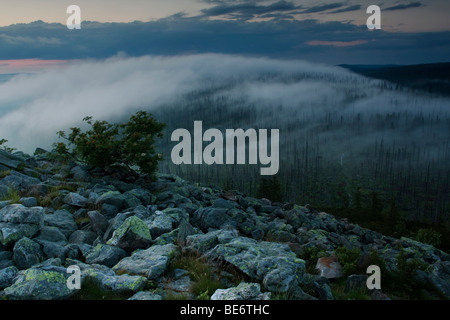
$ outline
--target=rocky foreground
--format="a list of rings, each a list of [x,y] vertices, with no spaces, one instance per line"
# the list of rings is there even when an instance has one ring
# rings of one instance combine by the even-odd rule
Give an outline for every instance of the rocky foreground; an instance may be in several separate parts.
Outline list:
[[[148,182],[143,177],[122,168],[111,168],[103,172],[96,169],[90,170],[76,163],[62,164],[55,160],[50,153],[38,149],[33,156],[0,151],[0,290],[0,298],[5,299],[75,299],[92,298],[89,291],[101,292],[101,297],[141,300],[184,299],[248,300],[255,299],[334,299],[332,287],[335,279],[345,279],[345,293],[353,291],[365,292],[367,276],[364,271],[348,275],[348,270],[363,270],[375,261],[384,263],[383,269],[393,274],[406,273],[404,265],[414,262],[418,267],[405,277],[423,285],[425,291],[432,296],[441,299],[450,299],[450,255],[431,246],[407,238],[397,239],[385,236],[325,213],[290,204],[273,203],[266,199],[257,199],[235,192],[196,185],[172,175],[158,174],[156,181]],[[67,272],[69,266],[77,266],[81,271],[81,290],[68,288],[67,281],[72,274]],[[355,261],[340,261],[336,252],[343,248],[359,255]],[[381,290],[373,290],[365,293],[372,299],[393,299]],[[205,266],[207,279],[202,279],[196,270]],[[202,281],[207,283],[200,292],[196,289]]]

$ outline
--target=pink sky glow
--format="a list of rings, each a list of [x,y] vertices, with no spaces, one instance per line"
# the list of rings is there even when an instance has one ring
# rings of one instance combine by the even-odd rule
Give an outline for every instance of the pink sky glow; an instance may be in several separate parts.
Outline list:
[[[66,65],[69,62],[66,60],[51,60],[29,59],[22,59],[20,60],[0,60],[0,74],[25,73],[36,72],[44,69],[49,68],[57,67]]]

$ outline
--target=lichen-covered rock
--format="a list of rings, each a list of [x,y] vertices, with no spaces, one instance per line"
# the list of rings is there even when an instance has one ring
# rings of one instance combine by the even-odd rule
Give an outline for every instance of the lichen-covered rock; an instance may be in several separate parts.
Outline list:
[[[165,213],[160,211],[156,211],[154,215],[155,215],[148,224],[151,236],[154,238],[156,238],[165,233],[167,233],[173,230],[175,223],[174,219],[169,215]]]
[[[36,207],[28,208],[20,204],[13,204],[7,206],[0,210],[0,242],[6,246],[14,244],[17,241],[24,237],[33,238],[44,225],[44,209],[41,207]]]
[[[20,204],[12,204],[0,210],[0,222],[4,223],[19,224],[29,224],[36,225],[42,228],[43,224],[44,209],[41,207],[36,207],[28,208]]]
[[[200,253],[201,254],[205,253],[213,248],[220,243],[225,244],[238,237],[237,231],[232,229],[229,230],[225,229],[221,229],[219,230],[211,231],[205,234],[197,234],[191,235],[186,237],[186,245],[189,249]]]
[[[58,300],[67,299],[74,295],[77,292],[68,288],[67,281],[68,276],[63,271],[66,269],[61,267],[62,271],[55,271],[55,268],[32,268],[25,270],[19,272],[16,277],[12,285],[4,290],[4,295],[7,299],[14,300]]]
[[[138,300],[143,301],[162,300],[162,298],[160,295],[147,291],[140,291],[132,296],[127,300]]]
[[[126,257],[126,253],[123,249],[116,247],[102,244],[98,244],[86,257],[86,263],[91,264],[99,264],[107,266],[111,268],[115,265],[122,259]]]
[[[93,282],[99,286],[103,291],[112,291],[116,293],[135,293],[143,290],[147,282],[147,278],[140,276],[133,276],[125,274],[121,275],[118,275],[108,267],[103,265],[91,265],[80,262],[80,261],[68,259],[66,264],[80,267],[81,273],[81,288],[88,282]]]
[[[111,239],[106,243],[110,245],[116,246],[130,252],[137,249],[142,249],[146,248],[150,246],[152,242],[152,238],[148,226],[142,220],[134,216],[133,216],[126,219],[120,227],[116,230],[114,232]]]
[[[171,260],[178,254],[178,250],[176,246],[172,244],[168,244],[166,245],[155,245],[145,250],[137,250],[129,257],[124,258],[116,265],[112,269],[117,273],[122,274],[126,273],[132,275],[140,275],[152,280],[161,276],[167,268]]]
[[[16,266],[12,266],[2,269],[0,267],[0,290],[2,290],[12,285],[13,284],[13,280],[16,276],[19,271]]]
[[[262,293],[260,289],[260,284],[256,283],[246,283],[244,282],[235,287],[227,289],[217,289],[211,297],[211,300],[270,300],[271,294],[270,292]]]
[[[27,269],[36,264],[42,261],[43,255],[39,244],[32,240],[28,238],[24,237],[15,243],[13,250],[13,259],[16,265],[20,269]]]
[[[270,292],[288,292],[296,289],[305,271],[305,262],[297,257],[291,250],[288,245],[263,241],[259,242],[253,239],[242,237],[238,237],[225,244],[220,244],[208,252],[207,255],[213,258],[220,258],[233,265],[249,276],[252,279],[256,280],[264,285]]]

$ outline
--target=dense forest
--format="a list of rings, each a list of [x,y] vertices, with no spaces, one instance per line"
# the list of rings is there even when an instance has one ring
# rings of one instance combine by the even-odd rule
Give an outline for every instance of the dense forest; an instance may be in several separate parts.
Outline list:
[[[450,100],[442,95],[418,91],[386,80],[375,80],[342,70],[331,69],[328,73],[323,71],[286,74],[266,73],[231,79],[205,80],[198,89],[187,94],[177,102],[165,105],[153,110],[156,119],[168,123],[161,146],[165,159],[160,165],[160,171],[174,173],[194,182],[219,185],[228,189],[235,189],[251,195],[302,205],[308,204],[313,208],[348,218],[365,226],[396,236],[421,237],[421,241],[430,242],[446,250],[450,249],[450,145]],[[197,120],[203,121],[203,129],[216,128],[223,132],[227,129],[280,129],[280,172],[275,176],[260,176],[260,165],[174,165],[170,158],[171,150],[177,143],[170,140],[173,130],[183,128],[193,131],[193,123]]]

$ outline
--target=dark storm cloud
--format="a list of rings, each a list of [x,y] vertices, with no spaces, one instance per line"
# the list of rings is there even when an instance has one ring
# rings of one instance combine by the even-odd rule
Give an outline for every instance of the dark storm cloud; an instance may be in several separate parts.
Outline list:
[[[345,4],[341,3],[329,3],[331,4],[327,4],[315,6],[309,8],[303,11],[302,13],[316,13],[334,9],[342,7]]]
[[[265,12],[273,21],[253,22],[222,20],[212,20],[177,15],[151,22],[111,23],[83,22],[81,30],[68,30],[65,25],[36,22],[29,24],[19,24],[0,28],[0,60],[37,58],[42,59],[68,59],[105,58],[120,54],[131,56],[154,55],[175,55],[197,53],[217,53],[262,56],[278,58],[297,58],[332,64],[348,63],[359,64],[385,64],[389,63],[406,64],[447,61],[450,54],[450,32],[404,33],[395,33],[383,31],[369,32],[366,26],[334,21],[330,22],[320,22],[316,20],[285,20],[290,12]],[[308,45],[312,43],[334,43],[339,43],[342,47]],[[357,46],[348,46],[344,44],[361,43]]]
[[[346,7],[340,9],[329,12],[331,14],[342,13],[347,12],[356,11],[361,9],[361,5],[354,5]]]
[[[412,8],[419,7],[423,6],[423,4],[419,2],[412,2],[408,4],[401,4],[389,7],[384,9],[384,10],[388,11],[401,10]]]
[[[301,6],[298,6],[291,2],[283,0],[277,2],[266,5],[258,5],[257,2],[251,1],[246,1],[244,2],[240,1],[234,2],[236,1],[219,2],[220,4],[211,8],[204,9],[201,11],[203,15],[209,17],[227,15],[237,18],[246,19],[246,20],[251,19],[258,15],[285,12],[289,12],[301,8]]]

